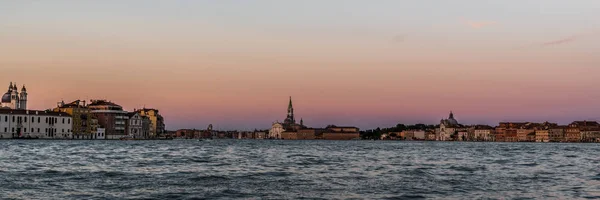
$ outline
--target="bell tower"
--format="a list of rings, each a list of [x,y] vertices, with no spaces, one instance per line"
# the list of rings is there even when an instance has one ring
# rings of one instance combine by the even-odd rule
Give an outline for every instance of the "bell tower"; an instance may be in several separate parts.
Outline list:
[[[17,84],[15,83],[16,84],[12,84],[11,93],[11,109],[20,109],[19,92],[18,94]]]
[[[290,125],[295,124],[294,111],[293,107],[292,102],[291,96],[290,95],[289,103],[288,107],[287,116],[284,122],[285,124],[289,124]]]
[[[19,104],[19,109],[26,110],[27,108],[27,91],[25,86],[24,84],[21,90],[21,93],[19,95],[19,102],[20,106]]]

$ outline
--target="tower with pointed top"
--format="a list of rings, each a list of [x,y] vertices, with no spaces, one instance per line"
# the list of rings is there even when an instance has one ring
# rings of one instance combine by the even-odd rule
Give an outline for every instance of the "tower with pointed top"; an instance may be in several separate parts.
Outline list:
[[[294,116],[294,111],[293,107],[292,100],[291,96],[290,96],[288,108],[287,116],[285,120],[284,121],[285,124],[287,124],[291,125],[296,123]]]
[[[21,90],[21,93],[19,95],[19,109],[21,109],[26,110],[27,108],[27,93],[25,85],[24,84]]]
[[[13,86],[12,84],[11,101],[11,108],[15,109],[19,109],[19,96],[16,82]]]

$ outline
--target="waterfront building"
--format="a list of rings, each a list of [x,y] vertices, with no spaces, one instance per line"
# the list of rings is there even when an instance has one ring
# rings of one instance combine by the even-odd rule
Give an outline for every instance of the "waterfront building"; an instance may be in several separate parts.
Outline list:
[[[550,132],[550,130],[548,129],[540,129],[535,131],[535,142],[549,142],[550,140],[550,136],[549,138]]]
[[[142,127],[141,128],[143,137],[147,139],[150,138],[151,122],[149,117],[139,115],[141,116],[142,123]]]
[[[494,141],[501,142],[515,142],[519,141],[517,130],[521,128],[527,124],[527,122],[500,122],[498,128],[497,126],[495,131],[494,138],[495,136]],[[522,138],[526,139],[526,135]]]
[[[587,142],[594,142],[600,139],[600,125],[598,122],[594,121],[575,121],[568,126],[571,127],[577,127],[579,130],[580,141]],[[571,139],[574,139],[575,135],[573,133],[573,138]]]
[[[426,132],[423,130],[416,130],[413,132],[413,136],[415,140],[425,140],[426,138]]]
[[[599,122],[593,121],[575,121],[568,125],[568,126],[565,131],[565,137],[567,142],[593,141],[597,132],[598,129],[600,129],[600,124],[597,123]]]
[[[467,129],[463,126],[464,125],[459,124],[457,120],[454,117],[454,116],[453,112],[450,112],[448,119],[442,119],[440,122],[440,126],[437,130],[437,140],[442,141],[446,141],[455,140],[459,131],[463,131]]]
[[[174,137],[181,138],[189,138],[187,139],[194,138],[201,138],[202,136],[202,132],[201,130],[191,129],[181,129],[176,131]]]
[[[286,130],[283,128],[283,124],[278,122],[274,122],[269,132],[268,138],[273,139],[281,139],[282,137],[282,133]]]
[[[0,103],[0,108],[7,109],[26,110],[27,108],[27,91],[24,85],[22,86],[20,94],[19,92],[16,83],[13,85],[12,81],[9,85],[8,90],[2,97]]]
[[[268,134],[268,132],[262,131],[254,131],[253,136],[252,138],[255,139],[266,139]]]
[[[526,142],[535,142],[536,137],[536,133],[534,132],[529,133],[526,137],[525,143]]]
[[[403,138],[405,140],[413,140],[414,138],[414,130],[405,130],[400,133],[401,138]]]
[[[316,139],[318,134],[322,134],[322,129],[306,128],[304,129],[302,129],[298,130],[297,135],[297,139],[304,140],[312,140]]]
[[[457,132],[456,140],[459,141],[468,141],[468,131],[466,130],[462,130]]]
[[[565,141],[568,142],[579,142],[581,139],[581,135],[580,128],[575,124],[570,124],[566,130],[565,128]]]
[[[294,134],[297,133],[298,130],[306,128],[303,123],[303,121],[301,118],[300,124],[296,123],[292,101],[292,98],[290,97],[288,105],[286,118],[284,120],[282,124],[278,121],[273,123],[271,129],[270,128],[268,137],[272,139],[286,139],[282,137],[285,131],[285,137],[288,138],[294,138]]]
[[[500,142],[504,142],[505,140],[506,130],[505,128],[497,127],[496,127],[493,135],[491,141]]]
[[[98,127],[96,130],[96,137],[93,139],[97,139],[101,140],[105,139],[106,135],[106,129],[101,127]]]
[[[435,132],[427,131],[426,134],[426,140],[433,141],[437,140],[436,139],[436,135]]]
[[[523,127],[518,129],[517,128],[517,133],[518,141],[521,142],[531,142],[535,141],[535,136],[533,140],[532,141],[530,137],[528,137],[528,135],[533,133],[534,137],[535,135],[535,130],[533,129],[531,129]]]
[[[513,129],[507,129],[505,130],[504,131],[504,138],[503,142],[518,142],[519,140],[518,134],[517,130]],[[526,138],[525,139],[526,141]]]
[[[121,106],[112,102],[105,100],[91,100],[91,102],[88,106],[92,115],[98,119],[98,124],[105,129],[105,139],[119,139],[127,136],[126,125],[127,127],[128,117],[129,113],[123,110]]]
[[[86,101],[76,100],[67,104],[63,101],[59,102],[56,108],[52,109],[56,112],[63,112],[71,115],[73,120],[72,125],[72,133],[73,139],[94,139],[96,132],[95,128],[96,126],[97,120],[93,120],[90,110],[87,106]]]
[[[473,135],[471,136],[471,140],[474,141],[491,141],[491,136],[493,135],[494,131],[495,130],[491,127],[486,125],[475,125],[471,130],[473,131]]]
[[[359,128],[355,127],[343,126],[339,126],[331,125],[326,128],[322,134],[322,139],[327,140],[349,140],[356,139],[360,138]]]
[[[130,112],[132,113],[128,113],[128,120],[126,125],[127,135],[130,137],[137,139],[144,139],[149,137],[148,132],[144,132],[144,120],[148,120],[148,118],[140,115],[138,112]]]
[[[72,118],[69,114],[61,112],[28,110],[8,109],[0,109],[0,138],[30,138],[53,139],[71,139]]]
[[[289,140],[295,140],[299,139],[297,137],[297,132],[295,131],[285,131],[281,133],[281,138],[278,139]]]
[[[562,142],[566,141],[565,138],[565,128],[566,130],[567,126],[558,126],[549,129],[549,138],[550,142]]]
[[[135,112],[139,112],[142,117],[147,117],[150,121],[150,127],[149,134],[151,138],[159,137],[160,135],[164,133],[165,129],[164,118],[159,114],[159,110],[150,108],[144,108],[139,110],[135,110]]]

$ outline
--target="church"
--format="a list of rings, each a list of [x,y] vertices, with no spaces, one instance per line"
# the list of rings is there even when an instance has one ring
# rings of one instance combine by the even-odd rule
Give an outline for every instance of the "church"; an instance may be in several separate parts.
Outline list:
[[[271,128],[269,132],[268,138],[275,139],[281,139],[282,137],[282,133],[288,131],[296,131],[306,127],[303,125],[303,121],[301,118],[300,123],[301,124],[297,124],[295,118],[294,114],[294,110],[291,97],[290,96],[288,107],[287,114],[286,118],[283,123],[277,122],[273,123]]]
[[[0,108],[4,109],[25,110],[27,109],[27,92],[25,86],[23,85],[20,93],[18,90],[16,82],[13,86],[13,83],[11,82],[8,88],[8,91],[2,96],[1,101]]]
[[[448,119],[442,119],[440,122],[440,126],[436,131],[436,140],[441,141],[445,141],[452,140],[453,135],[456,136],[457,132],[460,131],[466,130],[463,125],[459,124],[457,120],[454,117],[454,116],[453,112],[450,112]]]

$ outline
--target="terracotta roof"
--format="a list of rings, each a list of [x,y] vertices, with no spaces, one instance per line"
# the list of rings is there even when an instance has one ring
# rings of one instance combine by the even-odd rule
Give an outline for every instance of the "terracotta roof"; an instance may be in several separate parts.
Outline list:
[[[88,105],[91,106],[99,106],[106,105],[113,106],[117,106],[121,107],[120,105],[113,103],[109,101],[103,100],[92,100],[92,102]]]

